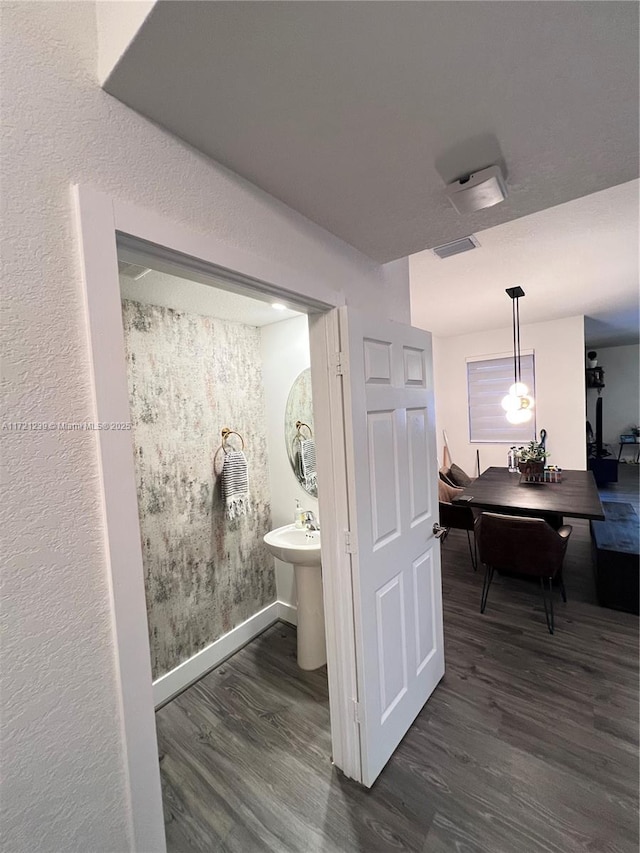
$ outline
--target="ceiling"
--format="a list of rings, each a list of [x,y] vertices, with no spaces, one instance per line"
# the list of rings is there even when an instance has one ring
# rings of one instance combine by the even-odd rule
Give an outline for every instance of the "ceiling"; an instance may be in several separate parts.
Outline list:
[[[271,303],[248,297],[237,293],[156,271],[152,270],[137,281],[125,275],[120,275],[121,297],[143,303],[167,307],[179,311],[213,317],[219,319],[259,327],[299,316],[300,312],[292,310],[275,310]],[[221,287],[228,287],[227,283],[221,282]]]
[[[625,2],[230,2],[157,2],[104,85],[108,92],[381,263],[633,180],[638,176],[638,4]],[[445,198],[445,184],[496,161],[505,165],[509,190],[507,202],[471,215],[460,216]]]
[[[521,323],[531,323],[585,314],[586,344],[596,347],[638,343],[639,217],[639,181],[633,181],[478,233],[479,248],[442,260],[427,250],[410,257],[412,323],[441,336],[457,335],[511,325],[511,301],[505,293],[507,287],[521,284],[527,296],[521,302]]]

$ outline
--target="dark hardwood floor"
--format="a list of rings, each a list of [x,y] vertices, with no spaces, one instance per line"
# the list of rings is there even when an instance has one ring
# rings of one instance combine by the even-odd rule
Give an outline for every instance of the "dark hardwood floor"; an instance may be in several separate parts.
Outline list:
[[[569,602],[565,606],[556,592],[556,634],[548,635],[539,590],[526,582],[497,577],[492,586],[485,615],[478,613],[483,572],[472,573],[464,532],[452,531],[443,547],[446,675],[370,792],[349,781],[331,766],[326,671],[302,672],[295,663],[295,629],[279,623],[157,713],[168,849],[174,853],[197,851],[299,851],[303,853],[369,853],[399,851],[422,853],[579,853],[638,853],[638,617],[597,607],[593,587],[588,522],[575,523],[564,567]],[[637,466],[628,466],[627,478],[602,498],[625,499],[637,506]]]
[[[633,505],[636,511],[640,513],[640,486],[639,482],[640,472],[640,465],[628,463],[620,463],[618,466],[618,482],[608,484],[599,489],[602,500],[627,502]]]

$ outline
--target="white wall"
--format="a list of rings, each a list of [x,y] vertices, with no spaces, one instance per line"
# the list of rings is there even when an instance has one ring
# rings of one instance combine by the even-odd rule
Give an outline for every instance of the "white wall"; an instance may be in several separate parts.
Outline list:
[[[303,489],[292,471],[287,451],[284,433],[285,408],[291,386],[301,371],[310,366],[310,359],[308,321],[306,315],[261,327],[263,381],[266,403],[267,444],[269,457],[272,521],[274,528],[294,521],[295,500],[299,499],[302,506],[317,513],[319,502]],[[296,595],[293,567],[276,559],[276,581],[278,600],[296,607]]]
[[[548,430],[547,447],[551,454],[549,462],[568,469],[584,469],[586,465],[585,432],[584,343],[583,316],[521,326],[521,348],[535,351],[536,389],[536,427]],[[480,450],[481,471],[491,465],[505,467],[509,444],[472,444],[469,440],[466,365],[467,357],[487,356],[512,353],[512,328],[506,328],[460,336],[433,339],[434,349],[435,394],[439,457],[442,461],[442,430],[446,429],[453,460],[470,474],[475,470],[476,449]]]
[[[349,302],[407,322],[409,315],[408,262],[380,267],[254,187],[215,164],[101,91],[97,84],[96,12],[93,3],[7,3],[1,5],[0,56],[2,79],[2,240],[5,331],[3,353],[5,422],[81,422],[93,420],[93,403],[78,247],[70,184],[82,182],[140,205],[257,256],[283,263],[306,282],[318,280],[344,291]],[[9,557],[4,565],[5,629],[2,646],[3,750],[3,848],[14,853],[99,853],[131,850],[130,814],[122,751],[122,739],[95,437],[91,432],[2,431],[4,497],[0,524]]]
[[[639,369],[640,348],[637,344],[596,349],[598,365],[604,369],[604,378],[605,386],[600,393],[603,399],[603,442],[610,445],[609,451],[617,456],[620,434],[629,434],[631,426],[637,426],[640,420],[640,373]],[[595,433],[595,408],[597,397],[597,390],[590,387],[587,391],[587,416]],[[632,460],[634,455],[631,449],[624,449],[623,458]]]

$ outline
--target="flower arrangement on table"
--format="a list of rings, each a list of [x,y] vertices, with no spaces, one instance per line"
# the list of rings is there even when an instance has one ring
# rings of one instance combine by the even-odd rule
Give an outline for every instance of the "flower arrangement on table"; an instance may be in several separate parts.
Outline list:
[[[519,469],[526,482],[542,482],[544,478],[545,461],[551,454],[545,450],[544,445],[534,440],[525,447],[519,452]]]

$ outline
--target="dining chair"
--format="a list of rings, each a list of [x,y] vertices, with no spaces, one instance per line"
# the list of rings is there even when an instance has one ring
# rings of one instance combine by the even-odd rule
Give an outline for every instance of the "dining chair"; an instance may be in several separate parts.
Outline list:
[[[458,529],[466,531],[469,549],[473,570],[477,571],[477,552],[474,529],[475,515],[473,510],[466,504],[456,504],[455,500],[463,493],[463,489],[452,485],[440,471],[438,485],[439,511],[439,519],[441,527],[445,528],[445,533],[440,540],[443,544],[450,529]]]
[[[466,531],[471,562],[474,571],[477,571],[478,559],[474,523],[475,525],[475,515],[473,510],[468,505],[439,501],[439,511],[440,525],[448,529],[457,529]]]
[[[562,566],[572,527],[565,524],[555,531],[544,519],[513,516],[484,512],[475,521],[475,532],[480,560],[486,566],[481,602],[481,614],[485,611],[489,589],[496,569],[539,578],[541,586],[547,626],[550,634],[554,634],[554,617],[552,587],[553,579],[558,579],[563,602],[568,601],[562,575]],[[549,587],[547,598],[547,582]]]

